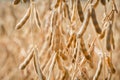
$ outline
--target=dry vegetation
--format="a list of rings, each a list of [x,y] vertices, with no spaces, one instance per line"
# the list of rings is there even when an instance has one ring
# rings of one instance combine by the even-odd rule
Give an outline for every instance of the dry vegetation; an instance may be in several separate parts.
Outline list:
[[[120,58],[120,43],[119,45],[120,38],[119,33],[120,35],[120,25],[119,21],[120,17],[119,9],[120,1],[118,0],[61,0],[13,0],[13,2],[8,2],[4,1],[0,3],[0,72],[0,80],[120,80],[120,66],[119,62]]]

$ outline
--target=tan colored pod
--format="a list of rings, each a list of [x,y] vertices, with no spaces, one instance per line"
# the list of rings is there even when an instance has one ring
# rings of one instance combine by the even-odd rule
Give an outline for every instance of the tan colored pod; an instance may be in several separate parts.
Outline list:
[[[100,34],[102,33],[100,32],[102,32],[97,20],[96,13],[94,8],[92,8],[91,12],[91,16],[93,24],[97,33]]]
[[[96,72],[93,78],[93,80],[98,80],[99,77],[102,70],[102,58],[100,56],[100,58]]]
[[[89,55],[85,46],[85,44],[83,38],[80,38],[80,43],[81,49],[84,55],[87,60],[90,60],[91,56]]]
[[[107,32],[106,41],[106,49],[109,51],[111,51],[111,41],[110,43],[111,39],[111,33],[112,23],[109,23],[109,27]]]
[[[40,22],[38,10],[35,8],[34,10],[35,20],[36,24],[38,27],[39,29],[41,26],[41,22]]]
[[[84,20],[84,13],[83,13],[81,4],[80,0],[77,0],[77,8],[79,17],[81,22],[85,21]]]
[[[40,80],[45,80],[45,78],[40,68],[40,65],[38,55],[38,49],[36,47],[34,50],[34,56],[33,57],[34,61],[34,65],[36,72],[37,73]]]
[[[115,41],[113,35],[113,31],[111,31],[111,43],[114,50],[115,48]]]
[[[29,54],[23,62],[23,63],[20,64],[19,69],[23,70],[29,63],[31,60],[33,56],[34,49],[33,46],[30,50]]]
[[[57,56],[57,53],[55,52],[50,66],[49,69],[49,74],[47,78],[47,80],[50,80],[51,78],[51,76],[53,69],[54,68]]]
[[[90,15],[90,10],[88,8],[87,14],[86,12],[85,18],[82,25],[79,30],[77,34],[78,39],[79,38],[82,37],[86,30],[89,23]]]
[[[23,26],[26,22],[30,16],[31,11],[31,7],[30,9],[29,7],[25,15],[24,16],[16,26],[15,29],[19,29],[23,27]]]
[[[114,68],[112,63],[110,57],[107,56],[106,59],[107,66],[109,67],[111,72],[114,73],[116,72],[115,68]]]

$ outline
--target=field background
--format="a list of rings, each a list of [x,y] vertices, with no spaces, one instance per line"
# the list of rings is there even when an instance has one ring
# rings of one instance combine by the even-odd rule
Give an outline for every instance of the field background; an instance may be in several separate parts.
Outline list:
[[[20,64],[25,58],[27,56],[27,52],[32,45],[31,43],[32,41],[31,35],[29,34],[30,30],[30,25],[31,27],[30,21],[27,21],[27,22],[22,29],[17,31],[15,30],[15,26],[20,20],[24,15],[26,11],[29,6],[29,2],[25,4],[21,2],[20,4],[16,5],[16,6],[12,4],[12,0],[0,0],[0,80],[37,80],[36,74],[34,70],[33,64],[32,60],[25,70],[22,71],[18,69],[18,68]],[[115,15],[115,19],[113,28],[113,32],[115,40],[115,45],[116,47],[114,51],[113,49],[113,58],[112,60],[116,70],[116,73],[113,75],[112,80],[120,80],[120,13],[116,14]],[[37,6],[39,10],[40,18],[42,20],[44,20],[44,16],[48,15],[47,14],[47,11],[49,7],[47,4],[47,0],[36,0],[38,1]],[[35,27],[33,30],[34,40],[33,38],[34,42],[35,43],[39,44],[39,49],[41,49],[43,40],[40,38],[44,38],[44,36],[42,36],[46,34],[41,34],[41,32]],[[102,5],[100,3],[96,10],[97,14],[97,17],[99,21],[99,25],[100,24],[102,23],[103,13],[104,10]],[[92,36],[94,36],[93,32],[95,32],[89,27],[86,34],[92,34]],[[119,0],[115,0],[118,8],[119,11],[120,9],[120,2]],[[105,40],[103,40],[102,43],[103,48],[105,48]],[[84,7],[84,3],[88,0],[82,0],[82,4]],[[1,29],[1,26],[5,27],[3,28],[5,29]],[[89,36],[85,36],[86,39]],[[35,26],[37,25],[33,25],[31,26]],[[90,26],[92,26],[91,23]],[[2,31],[3,30],[5,31]]]

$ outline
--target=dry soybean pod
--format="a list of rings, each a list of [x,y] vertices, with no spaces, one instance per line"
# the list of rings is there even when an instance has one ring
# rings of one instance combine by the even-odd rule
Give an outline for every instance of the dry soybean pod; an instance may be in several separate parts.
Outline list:
[[[48,71],[48,69],[51,64],[52,60],[54,56],[54,54],[52,54],[48,60],[46,64],[43,68],[44,69],[42,69],[44,74],[46,74]]]
[[[116,72],[115,68],[114,68],[112,63],[110,57],[107,56],[106,58],[106,62],[108,66],[109,67],[111,72],[114,73]]]
[[[21,1],[19,0],[14,0],[13,4],[16,5]]]
[[[50,80],[53,69],[55,65],[57,54],[56,52],[55,52],[50,66],[49,69],[49,74],[47,80]]]
[[[63,14],[64,12],[63,16],[66,18],[68,14],[67,11],[67,7],[65,2],[63,5]]]
[[[68,4],[64,2],[64,16],[68,18],[69,18],[70,21],[71,19],[69,8]]]
[[[98,34],[102,34],[100,33],[102,32],[97,20],[95,9],[92,7],[91,14],[92,21],[96,31]]]
[[[67,3],[65,3],[66,5],[66,7],[68,15],[69,20],[71,20],[70,12],[69,7]]]
[[[52,13],[51,22],[51,26],[54,27],[57,23],[57,21],[56,21],[58,17],[58,13],[55,9]]]
[[[19,29],[22,28],[22,27],[26,22],[30,16],[31,12],[31,7],[29,8],[28,9],[25,15],[24,16],[16,26],[15,29]]]
[[[34,49],[33,46],[30,50],[29,54],[26,58],[23,63],[20,64],[19,69],[23,70],[28,64],[29,63],[33,56]]]
[[[100,56],[100,58],[96,72],[93,78],[93,80],[98,80],[99,77],[102,70],[102,58]]]
[[[34,10],[35,20],[36,24],[38,27],[39,29],[41,26],[40,20],[39,17],[38,10],[35,8]]]
[[[112,23],[110,22],[109,21],[109,25],[107,33],[106,42],[106,49],[109,51],[111,51],[111,46],[110,42],[111,34]]]
[[[59,69],[64,72],[64,69],[63,65],[61,61],[61,59],[59,55],[57,55],[56,59],[58,66]]]
[[[71,18],[71,22],[74,22],[76,17],[75,12],[76,14],[76,2],[74,2],[73,5],[72,13]]]
[[[79,17],[81,22],[85,21],[84,20],[84,15],[82,9],[81,3],[80,0],[77,0],[77,8]]]
[[[80,28],[78,34],[77,32],[77,36],[78,38],[82,37],[86,30],[89,23],[90,15],[90,10],[88,8],[87,14],[86,12],[85,18],[81,27]]]
[[[85,44],[83,38],[81,36],[80,41],[80,43],[81,49],[83,53],[83,54],[87,60],[90,60],[91,56],[89,55],[85,46]]]
[[[111,29],[111,43],[113,47],[114,50],[115,48],[115,43],[113,35],[113,31]]]
[[[34,50],[34,54],[33,58],[34,60],[34,64],[36,72],[37,73],[40,80],[46,80],[44,79],[45,77],[43,75],[41,70],[40,67],[38,55],[38,51],[36,47]]]

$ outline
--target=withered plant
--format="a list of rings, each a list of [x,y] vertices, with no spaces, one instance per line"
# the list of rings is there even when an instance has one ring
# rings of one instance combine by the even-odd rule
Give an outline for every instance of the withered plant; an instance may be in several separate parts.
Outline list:
[[[88,0],[85,5],[85,6],[81,4],[84,3],[80,0],[54,0],[52,1],[48,0],[49,6],[48,14],[47,15],[49,16],[44,23],[41,22],[43,22],[39,14],[40,12],[36,4],[38,0],[30,0],[30,4],[28,9],[26,13],[23,17],[17,24],[15,28],[15,30],[19,30],[24,29],[23,25],[29,21],[30,21],[31,26],[26,26],[31,29],[32,38],[34,38],[34,32],[32,31],[32,27],[36,27],[31,25],[35,23],[37,28],[40,32],[41,30],[42,35],[39,35],[41,40],[43,39],[41,36],[44,36],[44,39],[43,44],[41,44],[35,43],[35,39],[32,40],[31,44],[33,45],[24,61],[20,64],[19,69],[23,70],[27,68],[28,64],[33,60],[35,71],[38,76],[38,80],[110,80],[110,79],[115,72],[116,71],[114,66],[112,62],[112,52],[115,47],[114,34],[113,30],[114,16],[118,12],[115,0]],[[103,17],[103,22],[104,23],[100,24],[101,20],[98,19],[96,8],[102,4],[104,10],[103,15],[105,14],[105,17]],[[18,4],[22,0],[14,0],[14,5]],[[88,28],[94,32],[91,33],[95,35],[90,35],[87,31]],[[107,9],[109,3],[110,5],[111,9],[110,13]],[[89,36],[87,35],[91,36],[88,41],[85,37],[85,36]],[[106,42],[106,44],[102,45],[104,38]],[[22,3],[23,5],[26,1],[27,0],[23,0],[24,3]],[[93,71],[92,75],[90,70],[91,70]],[[39,46],[42,45],[41,49]],[[103,47],[106,46],[106,48]]]

